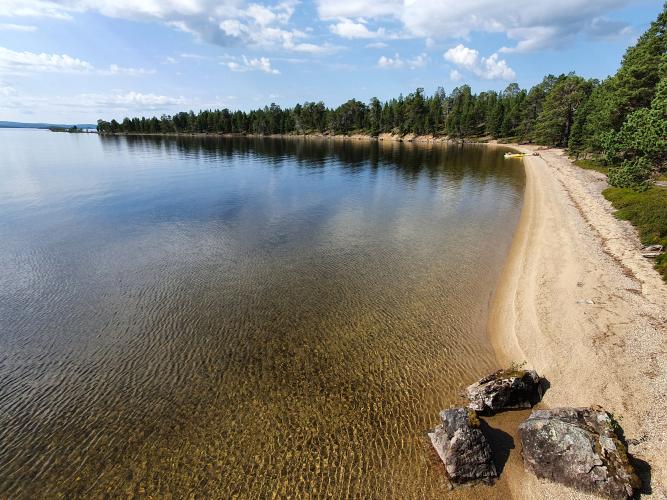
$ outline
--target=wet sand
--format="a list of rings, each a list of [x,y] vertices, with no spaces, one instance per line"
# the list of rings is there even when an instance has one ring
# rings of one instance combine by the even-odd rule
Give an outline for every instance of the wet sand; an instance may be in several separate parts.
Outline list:
[[[645,482],[650,482],[651,498],[667,498],[667,398],[667,287],[649,261],[640,256],[640,243],[635,230],[629,223],[613,218],[613,208],[600,192],[608,185],[603,174],[575,167],[561,150],[549,149],[525,158],[526,188],[523,211],[511,250],[491,307],[489,329],[501,364],[524,361],[551,382],[541,407],[601,405],[621,420],[632,456],[640,461],[640,475]],[[589,498],[579,492],[538,480],[522,471],[519,442],[516,438],[505,473],[514,498]],[[516,148],[529,153],[537,148],[523,147]]]

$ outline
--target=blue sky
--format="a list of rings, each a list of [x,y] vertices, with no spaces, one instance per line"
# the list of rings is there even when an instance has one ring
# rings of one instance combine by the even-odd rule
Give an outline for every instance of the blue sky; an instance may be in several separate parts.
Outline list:
[[[603,78],[616,70],[623,52],[661,11],[663,1],[631,0],[333,0],[258,2],[235,0],[0,0],[0,120],[70,122],[83,122],[139,115],[157,115],[190,109],[219,108],[250,109],[274,102],[287,107],[303,101],[322,100],[328,105],[337,105],[352,97],[367,101],[373,96],[385,99],[423,87],[429,94],[440,85],[447,91],[466,82],[476,91],[504,88],[512,80],[527,88],[540,81],[545,74],[574,71],[586,77]]]

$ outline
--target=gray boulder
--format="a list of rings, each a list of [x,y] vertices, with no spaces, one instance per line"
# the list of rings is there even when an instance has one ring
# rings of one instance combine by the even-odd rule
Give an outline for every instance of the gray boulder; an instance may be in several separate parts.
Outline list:
[[[482,414],[493,414],[499,411],[510,409],[530,408],[542,399],[542,390],[541,379],[534,370],[511,369],[505,370],[499,370],[483,378],[477,382],[467,387],[465,395],[469,401],[468,407]]]
[[[444,464],[448,476],[453,486],[474,482],[481,482],[492,484],[497,478],[497,472],[493,462],[489,444],[479,427],[480,423],[475,411],[467,408],[456,408],[442,411],[440,415],[442,423],[428,434],[433,445]]]
[[[519,432],[525,469],[539,477],[560,483],[587,493],[591,493],[614,499],[624,499],[632,496],[634,490],[640,487],[641,483],[630,463],[619,426],[609,413],[598,407],[590,408],[561,408],[534,411],[529,418],[519,426]]]

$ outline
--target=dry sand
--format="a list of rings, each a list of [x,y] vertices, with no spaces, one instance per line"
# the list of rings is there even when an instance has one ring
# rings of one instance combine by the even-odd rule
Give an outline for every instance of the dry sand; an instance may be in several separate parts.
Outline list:
[[[524,206],[511,251],[492,305],[489,326],[493,343],[502,364],[525,361],[550,382],[542,407],[601,405],[618,417],[629,441],[631,455],[650,464],[650,472],[641,474],[645,480],[650,476],[651,498],[667,498],[667,286],[652,267],[652,263],[640,256],[640,242],[631,224],[614,219],[612,206],[600,193],[606,186],[605,175],[581,169],[572,164],[560,149],[539,150],[540,156],[525,157],[526,187]],[[539,480],[522,471],[518,441],[505,470],[513,498],[588,498],[574,491]],[[525,152],[533,152],[535,147],[515,147]]]

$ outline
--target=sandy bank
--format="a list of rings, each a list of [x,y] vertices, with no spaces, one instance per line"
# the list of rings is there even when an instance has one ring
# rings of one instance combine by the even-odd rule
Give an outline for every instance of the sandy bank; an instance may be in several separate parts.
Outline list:
[[[340,141],[392,142],[401,142],[427,144],[440,144],[470,142],[477,143],[483,141],[456,139],[442,136],[407,134],[403,135],[390,133],[382,133],[377,136],[373,136],[365,133],[341,134],[333,134],[316,132],[305,134],[289,133],[291,134],[257,134],[223,133],[214,132],[210,133],[198,132],[163,132],[157,133],[135,132],[121,132],[111,133],[107,132],[99,135],[108,136],[154,137],[195,137],[200,138],[204,137],[215,138],[219,137],[230,138],[261,138],[284,139],[312,139]]]
[[[640,244],[633,226],[612,217],[613,209],[600,193],[607,184],[604,175],[575,167],[560,150],[540,150],[541,157],[526,157],[526,192],[520,223],[491,308],[489,328],[500,362],[525,361],[551,382],[542,404],[548,407],[601,405],[619,417],[634,456],[650,464],[651,498],[667,498],[667,288],[649,262],[639,255]],[[506,470],[514,498],[587,498],[577,493],[542,481],[522,472],[518,441]],[[527,153],[535,148],[518,147]]]

